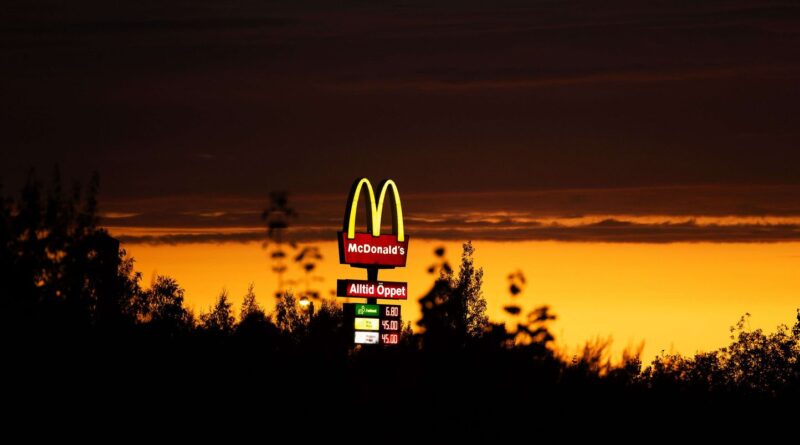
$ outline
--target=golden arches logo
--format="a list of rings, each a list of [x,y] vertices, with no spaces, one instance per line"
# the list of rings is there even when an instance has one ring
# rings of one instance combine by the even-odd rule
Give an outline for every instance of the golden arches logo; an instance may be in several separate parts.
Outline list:
[[[390,179],[384,180],[380,185],[380,193],[376,202],[374,191],[370,182],[367,178],[361,178],[355,181],[350,193],[346,210],[343,230],[347,235],[347,239],[355,239],[355,229],[358,203],[363,189],[366,193],[365,207],[367,216],[367,230],[375,237],[380,236],[382,215],[386,197],[387,191],[392,189],[392,203],[391,207],[392,217],[392,232],[397,238],[397,242],[405,242],[405,237],[402,207],[398,189],[394,181]]]

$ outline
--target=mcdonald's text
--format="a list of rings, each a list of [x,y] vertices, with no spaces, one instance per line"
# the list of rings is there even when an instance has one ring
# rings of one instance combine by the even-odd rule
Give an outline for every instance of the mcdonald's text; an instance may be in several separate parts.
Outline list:
[[[408,237],[403,241],[398,241],[398,236],[393,234],[377,235],[366,233],[355,233],[353,238],[349,238],[346,232],[339,232],[339,254],[341,263],[357,267],[380,267],[384,268],[405,267],[408,253]]]

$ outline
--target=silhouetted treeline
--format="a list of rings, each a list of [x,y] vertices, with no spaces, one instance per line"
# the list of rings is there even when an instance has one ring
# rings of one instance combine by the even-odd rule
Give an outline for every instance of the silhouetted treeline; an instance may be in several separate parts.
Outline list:
[[[413,334],[408,321],[398,347],[354,347],[342,324],[342,306],[326,299],[313,314],[306,313],[290,293],[278,299],[274,312],[264,308],[251,285],[237,312],[225,291],[206,313],[194,314],[184,306],[184,291],[174,279],[159,275],[146,287],[118,242],[99,226],[96,176],[85,186],[64,187],[57,171],[46,186],[32,175],[16,197],[3,196],[0,208],[0,315],[7,393],[16,392],[22,405],[58,397],[85,400],[102,416],[104,405],[125,411],[142,400],[155,412],[163,414],[171,408],[189,410],[219,406],[255,406],[308,417],[314,421],[379,416],[401,419],[411,431],[425,431],[433,437],[487,439],[501,431],[517,434],[515,427],[531,420],[564,415],[605,415],[610,405],[640,417],[649,409],[677,406],[682,410],[727,409],[738,404],[794,402],[800,393],[800,320],[771,334],[747,330],[743,321],[733,328],[730,346],[694,356],[663,355],[644,367],[637,354],[629,354],[617,365],[607,359],[607,345],[589,343],[581,354],[566,357],[556,350],[547,324],[555,317],[547,306],[536,308],[513,327],[488,322],[482,289],[482,271],[473,264],[471,243],[466,243],[457,271],[444,262],[430,269],[438,275],[429,291],[422,299],[421,333]],[[381,423],[363,426],[373,432]]]

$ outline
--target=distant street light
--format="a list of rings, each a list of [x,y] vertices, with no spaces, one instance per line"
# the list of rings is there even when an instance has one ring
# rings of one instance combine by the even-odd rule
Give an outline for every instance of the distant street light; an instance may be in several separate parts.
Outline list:
[[[314,313],[314,303],[305,296],[300,298],[299,303],[301,310],[307,314],[309,321]]]

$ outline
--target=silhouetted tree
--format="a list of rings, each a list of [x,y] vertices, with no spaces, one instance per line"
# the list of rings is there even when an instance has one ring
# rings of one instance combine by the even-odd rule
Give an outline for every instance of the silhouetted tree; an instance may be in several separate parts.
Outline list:
[[[304,323],[305,318],[301,314],[298,307],[297,302],[294,296],[291,292],[286,292],[278,301],[276,305],[275,316],[275,321],[278,328],[283,332],[289,334],[295,333]]]
[[[426,345],[434,348],[461,345],[470,340],[480,338],[488,327],[488,319],[486,315],[486,301],[482,294],[482,282],[483,270],[475,268],[473,259],[474,249],[470,241],[464,244],[460,269],[457,277],[453,277],[452,273],[443,268],[432,289],[420,300],[422,317],[418,324],[424,328],[424,340]]]
[[[343,328],[343,313],[342,306],[335,300],[324,299],[321,303],[319,309],[315,311],[308,321],[308,334],[307,341],[310,347],[322,354],[332,357],[332,354],[346,354],[346,350],[350,348],[352,339],[349,335],[351,331]]]
[[[685,357],[679,354],[663,354],[655,359],[642,373],[642,379],[650,388],[660,391],[678,391],[698,394],[725,393],[749,396],[774,397],[784,394],[797,393],[800,388],[800,311],[798,311],[796,321],[791,330],[786,325],[780,325],[775,333],[767,334],[760,329],[750,331],[745,326],[750,314],[746,314],[731,329],[731,344],[727,347],[715,351],[697,354],[693,357]]]
[[[259,315],[264,316],[264,311],[258,303],[256,299],[256,295],[254,291],[254,283],[250,283],[247,292],[244,297],[242,303],[240,313],[240,322],[248,318],[248,317],[259,316]]]
[[[228,334],[232,333],[235,327],[235,320],[232,311],[232,305],[228,300],[228,295],[227,291],[223,289],[218,298],[215,304],[208,313],[200,314],[200,328],[208,332],[218,334]]]
[[[519,323],[515,335],[515,342],[518,344],[535,344],[545,346],[555,339],[548,329],[548,323],[555,320],[556,316],[551,313],[549,307],[545,305],[536,308],[528,313],[527,318],[527,323]]]
[[[413,332],[411,322],[409,321],[404,324],[402,329],[400,333],[400,343],[406,345],[412,345],[416,343],[416,337]]]
[[[253,347],[258,347],[263,351],[265,346],[274,346],[277,328],[266,314],[263,308],[259,305],[257,301],[253,283],[251,283],[243,300],[241,308],[239,322],[236,326],[236,334],[248,344]]]
[[[476,338],[482,336],[488,326],[488,319],[486,315],[486,301],[482,293],[482,287],[483,269],[474,267],[473,255],[475,250],[470,241],[463,245],[462,258],[458,276],[453,285],[453,297],[456,301],[459,327],[469,338]]]
[[[507,275],[508,289],[512,303],[504,306],[504,311],[511,316],[514,323],[512,330],[508,330],[504,325],[497,325],[492,327],[492,335],[493,341],[498,341],[508,348],[518,347],[538,357],[549,356],[553,353],[547,347],[554,339],[548,328],[547,324],[557,318],[550,311],[549,306],[540,306],[529,312],[523,321],[521,319],[522,307],[515,302],[523,293],[526,287],[526,279],[521,269]]]
[[[156,275],[150,288],[143,292],[135,305],[137,309],[138,320],[155,332],[168,335],[173,335],[190,331],[195,325],[193,314],[184,308],[184,291],[173,278],[161,275]]]
[[[270,201],[269,205],[262,213],[262,219],[267,223],[267,239],[265,243],[265,247],[269,248],[270,244],[275,246],[270,255],[273,262],[272,270],[278,277],[278,289],[276,293],[276,297],[281,298],[285,291],[284,275],[288,268],[285,263],[286,253],[284,249],[285,237],[285,231],[289,228],[291,220],[297,217],[295,210],[289,206],[289,194],[285,191],[272,191],[270,194]],[[294,247],[294,243],[290,243],[290,246]]]
[[[455,341],[455,327],[453,320],[452,306],[450,299],[452,288],[449,275],[442,272],[426,295],[420,299],[421,317],[417,323],[423,330],[424,347],[431,349],[439,349],[452,346]]]
[[[0,197],[0,260],[2,267],[0,274],[0,310],[9,318],[4,325],[11,331],[25,329],[73,332],[101,327],[106,330],[117,330],[134,322],[133,300],[137,297],[139,275],[132,271],[132,262],[119,247],[119,243],[98,226],[96,195],[99,183],[98,176],[94,174],[85,192],[77,183],[69,194],[63,191],[60,172],[56,167],[46,193],[42,184],[31,170],[18,199]]]

